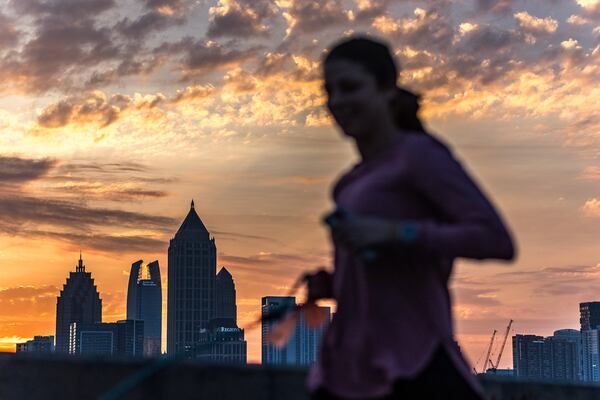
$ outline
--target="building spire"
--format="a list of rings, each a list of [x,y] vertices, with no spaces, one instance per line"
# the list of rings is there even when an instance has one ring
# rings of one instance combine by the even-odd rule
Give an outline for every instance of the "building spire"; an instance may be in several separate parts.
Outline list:
[[[191,205],[191,209],[195,209],[194,201],[192,198]]]
[[[76,272],[85,272],[85,266],[83,263],[81,249],[80,251],[80,257],[78,263],[78,264],[76,267]]]

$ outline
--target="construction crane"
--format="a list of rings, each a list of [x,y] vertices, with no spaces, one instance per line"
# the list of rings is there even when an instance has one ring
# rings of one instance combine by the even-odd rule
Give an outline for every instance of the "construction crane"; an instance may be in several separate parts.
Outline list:
[[[482,368],[482,373],[485,373],[487,369],[488,362],[492,362],[490,360],[490,356],[493,344],[497,330],[494,329],[490,342],[484,361],[483,370]]]
[[[503,352],[513,321],[512,318],[509,322],[508,326],[507,326],[503,341],[495,364],[490,359],[489,362],[491,366],[494,371],[498,368]],[[485,373],[485,368],[484,371]]]

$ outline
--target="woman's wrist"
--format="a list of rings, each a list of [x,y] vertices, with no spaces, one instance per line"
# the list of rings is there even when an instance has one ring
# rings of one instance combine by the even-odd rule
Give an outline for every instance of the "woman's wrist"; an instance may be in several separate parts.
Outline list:
[[[413,222],[403,222],[399,223],[392,223],[390,226],[390,238],[392,243],[396,243],[406,245],[410,245],[418,239],[419,233],[418,225]]]

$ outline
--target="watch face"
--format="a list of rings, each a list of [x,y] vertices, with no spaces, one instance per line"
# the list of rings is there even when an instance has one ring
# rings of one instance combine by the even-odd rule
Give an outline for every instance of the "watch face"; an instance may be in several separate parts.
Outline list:
[[[406,223],[401,225],[401,231],[400,229],[401,237],[402,239],[407,242],[411,242],[415,240],[416,240],[418,231],[417,230],[417,226],[414,224],[410,223]]]

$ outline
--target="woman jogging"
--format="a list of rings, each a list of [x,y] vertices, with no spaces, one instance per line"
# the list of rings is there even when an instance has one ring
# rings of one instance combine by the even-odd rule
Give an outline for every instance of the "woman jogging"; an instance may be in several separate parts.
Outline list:
[[[507,229],[491,204],[443,143],[425,131],[417,116],[418,96],[396,86],[397,69],[388,47],[381,42],[363,37],[354,37],[339,43],[328,52],[323,63],[328,109],[344,135],[353,140],[361,161],[341,177],[334,187],[333,196],[338,209],[325,220],[330,225],[335,254],[335,268],[331,278],[331,296],[337,301],[337,310],[322,343],[320,359],[310,372],[308,384],[313,399],[483,399],[482,391],[454,341],[448,283],[454,259],[458,257],[477,259],[513,259],[514,247]],[[325,297],[323,286],[327,278],[321,274],[309,280],[309,297]]]

